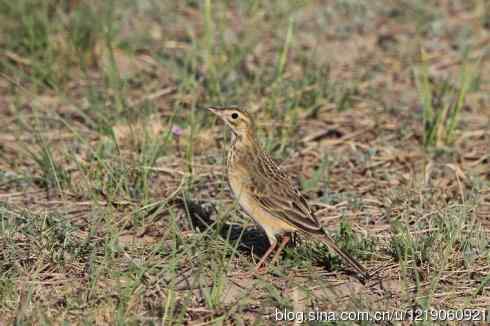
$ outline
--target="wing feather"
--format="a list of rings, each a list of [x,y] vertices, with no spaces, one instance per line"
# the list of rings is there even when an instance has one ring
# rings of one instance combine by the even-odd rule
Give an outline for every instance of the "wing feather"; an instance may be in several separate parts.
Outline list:
[[[323,232],[320,224],[310,209],[305,199],[285,171],[278,167],[270,157],[265,152],[259,157],[255,158],[257,161],[257,170],[250,171],[254,186],[253,194],[262,207],[267,210],[270,214],[297,227],[301,230],[312,233],[319,233]]]

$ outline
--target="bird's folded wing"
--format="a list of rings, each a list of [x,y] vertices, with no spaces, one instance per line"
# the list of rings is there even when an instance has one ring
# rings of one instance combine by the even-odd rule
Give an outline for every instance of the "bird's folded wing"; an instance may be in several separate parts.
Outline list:
[[[273,163],[270,158],[261,159],[267,166],[257,169],[252,177],[255,188],[252,194],[263,208],[273,216],[281,219],[297,227],[301,230],[312,233],[319,233],[323,232],[321,227],[318,221],[311,211],[306,201],[297,188],[296,188],[287,174]]]

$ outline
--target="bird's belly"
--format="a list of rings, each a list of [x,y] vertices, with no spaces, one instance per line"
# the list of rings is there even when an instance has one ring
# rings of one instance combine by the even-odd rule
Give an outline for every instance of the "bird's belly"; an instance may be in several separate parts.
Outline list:
[[[247,175],[239,172],[237,173],[229,172],[229,181],[230,187],[241,208],[258,224],[264,229],[270,239],[277,234],[288,232],[294,232],[297,228],[281,219],[274,216],[261,206],[251,193],[253,185],[251,185]]]

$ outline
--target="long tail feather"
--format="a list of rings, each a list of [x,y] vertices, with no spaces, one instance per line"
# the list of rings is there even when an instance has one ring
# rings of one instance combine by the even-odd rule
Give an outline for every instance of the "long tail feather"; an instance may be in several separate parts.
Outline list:
[[[315,238],[325,244],[334,251],[340,256],[354,269],[368,279],[369,275],[366,269],[355,259],[350,255],[336,245],[335,241],[329,236],[325,230],[322,235],[317,235]]]

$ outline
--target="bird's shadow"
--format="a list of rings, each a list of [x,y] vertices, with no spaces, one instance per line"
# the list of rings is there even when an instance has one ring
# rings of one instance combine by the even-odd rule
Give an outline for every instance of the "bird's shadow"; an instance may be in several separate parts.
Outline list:
[[[228,223],[219,223],[211,217],[216,214],[214,207],[207,202],[195,201],[181,198],[177,203],[185,212],[189,219],[193,229],[198,232],[205,232],[209,230],[216,231],[224,239],[229,240],[233,243],[239,242],[237,248],[241,253],[260,257],[266,252],[270,245],[267,237],[263,231],[254,227],[241,227],[240,225]]]
[[[179,199],[177,205],[185,210],[186,214],[189,218],[194,230],[198,232],[205,232],[210,229],[218,232],[220,236],[224,239],[230,240],[234,243],[238,242],[237,248],[242,254],[251,255],[261,258],[270,246],[267,236],[262,230],[252,227],[244,228],[236,224],[218,223],[210,217],[217,214],[214,207],[207,202]],[[351,271],[345,271],[350,275],[359,279],[363,285],[365,281],[364,277],[360,277]],[[294,247],[297,243],[297,238],[293,235],[292,241],[288,244]],[[330,269],[326,264],[325,268]]]

